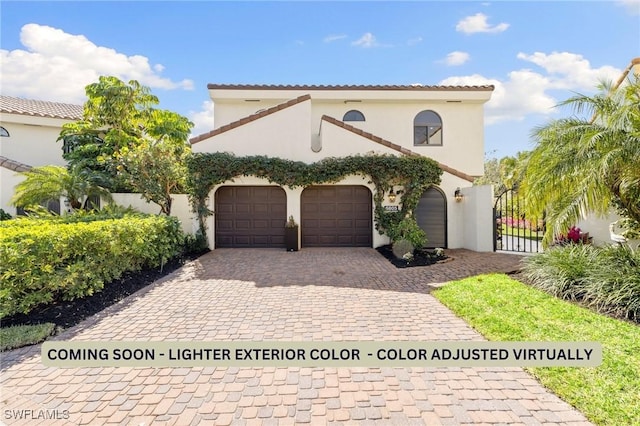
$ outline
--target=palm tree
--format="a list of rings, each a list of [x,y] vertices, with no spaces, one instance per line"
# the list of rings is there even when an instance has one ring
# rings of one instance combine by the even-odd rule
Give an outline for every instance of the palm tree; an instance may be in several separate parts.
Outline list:
[[[16,207],[26,207],[40,204],[50,200],[65,197],[73,209],[83,208],[82,199],[86,197],[85,206],[90,196],[97,196],[112,201],[111,193],[100,184],[98,175],[88,170],[76,167],[69,169],[58,166],[49,165],[40,167],[35,167],[28,171],[20,173],[27,178],[16,186],[15,194],[11,201]]]
[[[524,181],[527,207],[531,214],[539,215],[546,210],[547,230],[543,241],[548,244],[554,236],[564,232],[588,213],[607,214],[612,205],[617,206],[621,215],[640,225],[640,77],[629,78],[626,85],[614,85],[607,81],[599,85],[600,92],[593,96],[577,95],[561,103],[560,106],[571,106],[576,114],[587,114],[591,119],[573,117],[555,120],[544,126],[534,129],[533,136],[538,142],[529,159]]]

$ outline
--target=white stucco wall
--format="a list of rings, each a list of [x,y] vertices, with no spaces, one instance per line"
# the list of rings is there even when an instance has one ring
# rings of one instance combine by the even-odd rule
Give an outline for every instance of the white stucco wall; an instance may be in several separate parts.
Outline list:
[[[310,127],[310,102],[306,101],[295,105],[263,118],[250,122],[206,140],[193,144],[192,152],[231,152],[238,156],[263,155],[299,161],[308,161],[312,154],[310,142],[311,138]]]
[[[493,204],[492,206],[493,194],[491,185],[482,185],[462,188],[463,200],[458,204],[462,206],[462,215],[463,243],[462,247],[470,250],[482,252],[488,252],[493,251]]]
[[[397,99],[383,98],[366,100],[356,103],[346,103],[341,99],[329,99],[315,98],[321,94],[312,94],[311,100],[302,103],[310,105],[310,109],[305,111],[311,117],[299,118],[300,122],[286,121],[284,113],[289,109],[297,108],[299,104],[273,114],[282,117],[276,121],[286,127],[277,126],[275,120],[258,120],[272,123],[264,128],[265,135],[290,131],[286,128],[305,124],[309,125],[305,138],[317,138],[319,133],[324,133],[328,123],[321,123],[321,117],[325,114],[341,121],[347,111],[355,109],[365,114],[366,122],[347,122],[352,125],[415,152],[428,157],[471,175],[482,175],[484,171],[484,132],[483,103],[475,99],[452,103],[446,101],[442,94],[440,98],[427,100],[421,99]],[[254,93],[255,99],[261,99],[260,102],[248,102],[228,99],[214,100],[216,104],[215,113],[215,127],[217,128],[253,114],[259,110],[268,108],[305,94],[305,92],[291,93],[292,98],[266,98],[263,93]],[[443,146],[413,146],[413,120],[418,113],[429,109],[435,111],[441,116],[443,123]],[[251,127],[253,122],[241,127]],[[292,115],[287,115],[289,119],[293,119]],[[205,142],[199,142],[195,147]]]
[[[65,166],[66,162],[62,157],[62,142],[56,142],[63,124],[71,121],[67,120],[2,113],[0,117],[1,126],[9,132],[10,136],[0,138],[0,155],[31,166],[58,165]]]
[[[56,142],[64,123],[72,122],[67,120],[15,114],[0,113],[0,125],[9,132],[9,137],[0,137],[0,156],[31,166],[57,165],[65,166],[66,162],[62,157],[62,142]],[[0,196],[1,208],[15,217],[16,208],[10,204],[10,200],[13,196],[15,186],[23,179],[13,171],[0,167]]]
[[[197,229],[197,223],[195,215],[192,211],[186,194],[172,194],[173,201],[171,211],[171,216],[175,216],[180,220],[182,229],[184,233],[193,234]],[[160,208],[157,204],[148,202],[142,198],[141,194],[133,193],[114,193],[112,195],[116,204],[125,207],[132,207],[143,213],[156,214],[160,214]]]
[[[590,214],[585,218],[579,221],[576,226],[580,228],[582,232],[589,232],[589,236],[593,238],[592,243],[599,246],[612,244],[610,237],[609,225],[613,222],[617,221],[621,217],[612,211],[608,216],[602,217],[594,214]]]
[[[10,201],[14,194],[14,190],[15,186],[25,179],[15,172],[4,168],[0,167],[0,207],[7,213],[14,217],[16,216],[16,206],[11,205]]]

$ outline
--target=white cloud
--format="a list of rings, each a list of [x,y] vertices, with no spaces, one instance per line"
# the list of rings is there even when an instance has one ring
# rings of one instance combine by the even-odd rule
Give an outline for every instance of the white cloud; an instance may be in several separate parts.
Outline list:
[[[458,66],[463,64],[469,61],[470,56],[467,52],[455,51],[450,53],[449,53],[445,59],[440,62],[444,62],[447,66]]]
[[[81,103],[85,100],[84,87],[98,80],[99,75],[113,75],[125,80],[133,79],[152,88],[192,90],[194,82],[186,79],[179,82],[175,82],[160,75],[164,67],[160,64],[151,65],[148,58],[140,55],[128,56],[110,48],[98,46],[82,35],[73,35],[52,27],[32,23],[24,25],[21,30],[20,39],[26,50],[18,49],[10,51],[0,50],[0,60],[2,67],[0,78],[3,94],[64,102]]]
[[[352,45],[365,48],[369,48],[373,47],[378,46],[378,44],[375,37],[372,33],[367,32],[359,39],[353,42],[352,41]]]
[[[605,66],[598,68],[592,68],[589,62],[580,55],[566,52],[555,52],[548,54],[537,52],[531,55],[519,53],[518,58],[540,66],[544,72],[536,72],[526,68],[510,72],[505,79],[488,78],[477,74],[466,76],[458,76],[447,78],[439,83],[443,85],[494,85],[495,88],[490,101],[486,104],[486,124],[493,124],[498,122],[523,120],[527,115],[534,114],[550,115],[558,110],[554,107],[569,94],[561,99],[557,99],[549,92],[554,90],[593,91],[601,78],[615,80],[621,75],[622,70],[609,66]]]
[[[626,8],[628,12],[632,15],[640,15],[640,0],[618,0],[616,3]]]
[[[592,68],[590,62],[581,55],[567,52],[554,52],[547,54],[540,52],[536,52],[530,55],[523,53],[518,53],[517,58],[527,61],[539,66],[549,74],[554,77],[553,84],[553,88],[561,89],[580,90],[592,90],[599,80],[617,80],[621,74],[621,70],[611,66],[605,66],[598,68]]]
[[[214,105],[212,101],[209,100],[202,103],[200,111],[189,111],[188,116],[189,118],[194,124],[191,135],[193,137],[201,134],[206,133],[214,129]]]
[[[407,45],[412,46],[417,44],[423,41],[423,38],[421,37],[414,37],[416,38],[412,38],[408,40],[407,41]]]
[[[327,36],[322,40],[326,43],[328,43],[336,41],[347,38],[347,35],[341,34],[339,35],[329,35]]]
[[[458,22],[456,26],[456,31],[468,34],[481,33],[497,33],[502,32],[508,29],[510,25],[506,23],[502,23],[492,26],[487,23],[488,16],[482,13],[478,13],[474,15],[466,17]]]

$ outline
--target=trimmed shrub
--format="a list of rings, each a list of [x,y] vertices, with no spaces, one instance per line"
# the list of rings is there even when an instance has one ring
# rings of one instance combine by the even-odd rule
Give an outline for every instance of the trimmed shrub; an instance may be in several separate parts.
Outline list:
[[[576,245],[558,246],[525,260],[523,271],[524,275],[534,286],[560,298],[579,301],[583,304],[599,311],[634,320],[640,320],[640,251],[635,251],[626,246],[612,246],[600,248],[589,245]]]
[[[172,217],[151,215],[145,216],[137,215],[114,219],[68,223],[62,220],[23,219],[5,222],[0,225],[0,318],[16,313],[27,313],[37,305],[62,300],[71,300],[92,294],[102,289],[104,284],[118,278],[125,272],[160,266],[180,252],[184,239],[178,220]]]
[[[532,257],[525,259],[523,271],[525,276],[537,287],[546,292],[560,298],[571,300],[579,299],[583,292],[583,279],[589,272],[596,259],[598,249],[591,245],[580,245],[556,246]]]
[[[597,310],[608,312],[634,320],[640,320],[640,250],[633,250],[627,246],[610,246],[601,250],[598,255],[597,261],[583,280],[584,284],[583,302]]]

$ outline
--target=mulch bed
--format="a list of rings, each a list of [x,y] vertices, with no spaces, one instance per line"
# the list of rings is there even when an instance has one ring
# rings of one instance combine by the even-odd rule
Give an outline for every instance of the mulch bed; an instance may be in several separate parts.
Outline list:
[[[446,261],[452,259],[443,254],[439,256],[434,250],[422,249],[418,249],[414,250],[413,257],[412,259],[408,260],[396,257],[393,252],[391,244],[377,247],[376,250],[398,268],[405,268],[423,266],[427,266]]]
[[[49,322],[55,324],[58,330],[71,327],[79,323],[86,318],[93,315],[118,302],[130,295],[183,266],[186,262],[197,258],[206,252],[202,252],[182,258],[175,258],[163,266],[162,270],[158,268],[149,268],[134,272],[127,272],[118,279],[104,285],[103,289],[93,295],[71,301],[60,301],[56,303],[37,307],[28,314],[16,314],[2,319],[1,327],[8,327],[14,325],[31,325]]]

